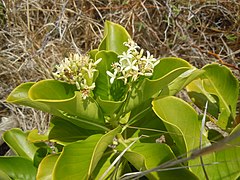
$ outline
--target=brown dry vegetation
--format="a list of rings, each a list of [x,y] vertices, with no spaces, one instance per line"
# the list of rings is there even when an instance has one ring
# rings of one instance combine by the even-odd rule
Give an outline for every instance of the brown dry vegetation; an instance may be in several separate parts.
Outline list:
[[[6,97],[15,87],[21,83],[31,81],[36,81],[47,78],[51,78],[51,72],[55,64],[59,62],[69,52],[76,52],[85,53],[92,48],[96,48],[100,40],[103,36],[103,25],[105,20],[109,20],[120,24],[126,28],[133,38],[142,48],[147,49],[157,57],[175,56],[183,58],[199,68],[208,63],[223,61],[231,66],[237,76],[239,75],[237,68],[240,61],[240,2],[237,0],[202,0],[200,1],[172,0],[77,0],[2,0],[0,8],[0,117],[4,121],[10,122],[12,119],[14,124],[9,126],[19,126],[25,130],[35,128],[45,131],[49,117],[44,113],[28,108],[10,105],[5,102]],[[6,127],[0,125],[0,130],[4,130]]]

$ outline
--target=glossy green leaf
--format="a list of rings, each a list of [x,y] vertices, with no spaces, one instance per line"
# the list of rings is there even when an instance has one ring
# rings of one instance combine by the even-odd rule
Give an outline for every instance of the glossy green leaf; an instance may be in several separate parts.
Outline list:
[[[229,126],[230,126],[234,119],[236,114],[236,107],[238,98],[239,90],[239,85],[237,80],[233,75],[232,73],[227,67],[216,64],[210,64],[212,65],[207,65],[203,68],[205,71],[203,79],[203,83],[205,90],[211,94],[213,94],[218,97],[219,103],[219,108],[220,112],[217,124],[222,128],[225,129]]]
[[[144,102],[149,99],[158,96],[163,89],[168,89],[170,83],[174,81],[177,78],[182,75],[189,70],[191,70],[191,65],[182,59],[178,58],[162,58],[164,59],[160,59],[160,63],[155,67],[153,77],[150,79],[144,79],[143,82],[134,87],[129,97],[126,107],[125,111],[127,112],[131,110]],[[181,79],[181,84],[185,83],[185,79]],[[183,87],[181,86],[177,88],[173,90],[179,90]]]
[[[44,157],[48,155],[48,148],[44,148],[40,147],[36,152],[34,158],[33,163],[35,167],[38,167],[40,162],[41,162]]]
[[[106,21],[104,25],[104,38],[99,46],[99,50],[103,50],[112,51],[116,52],[117,54],[121,54],[122,52],[127,51],[127,47],[123,45],[123,43],[129,41],[127,40],[132,38],[130,36],[128,33],[125,28],[124,29],[121,25],[108,21]]]
[[[21,157],[12,157],[2,156],[4,157],[0,157],[0,170],[4,172],[6,174],[13,179],[24,180],[35,180],[36,176],[37,170],[33,165],[32,161],[28,159]]]
[[[33,102],[33,101],[29,99],[28,93],[30,88],[36,83],[32,82],[26,82],[28,83],[24,83],[16,87],[10,94],[7,98],[6,101],[10,103],[18,104],[31,107],[47,112],[51,112],[51,108],[47,105],[39,102]]]
[[[184,87],[197,78],[202,75],[204,71],[203,70],[195,69],[197,68],[193,68],[186,71],[179,76],[172,82],[166,87],[163,90],[161,94],[162,96],[169,95],[174,95],[184,88]]]
[[[200,124],[198,121],[198,116],[195,110],[188,104],[182,100],[178,98],[171,96],[166,97],[157,99],[153,101],[153,109],[156,114],[162,119],[170,135],[175,142],[181,155],[189,156],[190,155],[189,151],[199,148],[200,142]],[[198,167],[191,168],[194,173],[201,178],[205,177],[204,176],[202,167],[199,165],[201,164],[199,159],[189,161],[189,166],[198,164]],[[214,162],[214,155],[210,155],[204,156],[203,160],[205,164]],[[206,137],[203,134],[202,143],[205,147],[210,144]],[[205,169],[211,171],[211,167],[210,169],[208,165]]]
[[[32,83],[28,84],[24,84],[18,87],[12,92],[8,98],[8,102],[25,105],[48,112],[52,114],[63,118],[81,127],[88,129],[97,129],[108,130],[104,126],[104,119],[100,109],[94,99],[90,97],[83,101],[80,91],[76,91],[76,86],[72,85],[59,81],[53,80],[43,80],[34,84]]]
[[[208,100],[208,108],[207,110],[209,113],[217,118],[219,110],[218,103],[214,97],[204,89],[203,84],[202,85],[203,81],[201,79],[197,79],[193,81],[188,85],[186,87],[187,92],[188,90],[188,94],[189,96],[192,100],[199,108],[204,109],[205,105],[205,104]]]
[[[48,136],[49,140],[53,140],[59,143],[66,142],[72,142],[80,140],[85,139],[91,135],[99,133],[99,131],[84,129],[71,123],[70,122],[58,117],[54,117],[50,120],[53,125],[52,129],[50,131]]]
[[[4,140],[8,145],[17,155],[33,160],[35,154],[38,148],[32,143],[27,140],[28,132],[23,132],[22,130],[18,129],[12,129],[7,131],[3,134],[3,138]]]
[[[144,103],[148,100],[152,98],[154,98],[154,96],[158,96],[163,88],[165,87],[178,76],[187,69],[183,68],[180,68],[176,70],[159,79],[155,80],[152,80],[144,79],[143,82],[133,88],[127,100],[128,100],[126,103],[125,112],[128,112],[132,110],[140,105]]]
[[[59,154],[51,154],[53,155],[49,155],[44,158],[39,165],[37,175],[37,180],[52,180],[53,177],[52,176],[55,165],[59,157]]]
[[[29,91],[29,97],[34,101],[41,102],[46,104],[55,109],[62,111],[71,115],[80,117],[84,119],[88,119],[91,121],[95,121],[99,123],[99,124],[103,123],[103,119],[98,109],[98,107],[92,98],[88,98],[85,100],[82,99],[80,91],[76,91],[76,87],[69,84],[54,80],[42,80],[44,81],[40,81],[34,85],[33,85]]]
[[[105,150],[107,149],[108,145],[112,144],[114,136],[121,131],[121,127],[119,127],[104,135],[98,134],[91,136],[85,140],[73,143],[64,147],[63,151],[59,158],[55,167],[54,172],[53,179],[60,179],[64,180],[69,178],[69,173],[71,176],[71,178],[76,179],[90,179],[92,173],[96,167],[99,161],[102,157]]]
[[[127,89],[123,86],[122,81],[116,81],[112,84],[110,84],[110,78],[107,74],[106,71],[111,71],[111,66],[113,62],[117,62],[118,61],[117,54],[111,51],[101,51],[97,53],[96,57],[97,59],[102,58],[102,60],[97,66],[98,72],[99,70],[99,75],[95,83],[96,83],[96,87],[94,90],[95,96],[97,96],[97,101],[101,108],[104,114],[109,115],[111,115],[119,109],[123,103],[124,100],[120,100],[124,94],[126,90],[124,89]]]
[[[110,91],[111,84],[110,83],[110,78],[107,74],[106,71],[111,71],[111,66],[113,62],[117,62],[118,60],[117,54],[115,52],[109,51],[101,51],[97,53],[96,58],[97,59],[102,58],[101,62],[97,65],[97,68],[99,72],[99,75],[97,79],[96,80],[96,86],[94,90],[96,96],[99,96],[101,99],[106,100],[111,100],[113,99]]]
[[[136,143],[132,149],[131,147],[131,151],[125,152],[124,156],[135,168],[142,171],[153,168],[167,161],[175,159],[175,157],[173,153],[169,147],[165,144],[155,143]],[[145,176],[149,177],[147,178],[152,180],[156,179],[197,179],[197,177],[187,169],[179,169],[177,170],[168,170],[157,172],[150,173]]]
[[[164,57],[166,58],[161,58],[159,64],[156,65],[154,69],[152,79],[158,79],[164,76],[170,72],[179,68],[184,67],[188,68],[189,70],[192,67],[188,62],[180,58],[174,57]]]
[[[50,126],[48,130],[45,134],[40,134],[38,130],[36,129],[31,130],[28,135],[27,140],[34,143],[37,142],[43,142],[48,141],[48,135],[51,128]]]
[[[216,162],[218,162],[215,166],[215,171],[213,171],[212,177],[213,180],[222,179],[227,180],[238,179],[240,176],[240,158],[239,154],[240,150],[240,137],[237,137],[236,139],[232,141],[222,145],[227,147],[223,150],[216,152]],[[232,132],[230,135],[232,135],[238,131],[239,133],[240,129],[240,125],[238,125]]]
[[[110,151],[106,151],[103,155],[102,157],[98,163],[98,164],[94,170],[91,176],[91,179],[100,179],[101,175],[102,176],[112,163],[114,159],[115,155],[115,154],[111,149]],[[108,174],[109,175],[115,170],[113,169],[111,169]]]
[[[0,170],[0,179],[3,180],[11,180],[11,179],[4,171]]]

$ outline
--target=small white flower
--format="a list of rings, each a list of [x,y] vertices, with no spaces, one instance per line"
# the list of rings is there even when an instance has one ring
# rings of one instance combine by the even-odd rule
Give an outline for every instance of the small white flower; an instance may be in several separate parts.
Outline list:
[[[111,77],[110,79],[110,83],[113,84],[113,83],[116,78],[116,76],[118,72],[115,70],[114,69],[114,73],[109,72],[111,71],[106,71],[107,75]]]
[[[133,60],[135,61],[129,62],[129,64],[124,70],[124,71],[135,70],[133,71],[138,71],[138,66],[136,64],[137,60]]]
[[[128,53],[124,52],[120,55],[118,55],[118,58],[120,58],[120,61],[132,59],[131,58],[134,56],[128,52],[126,52]]]
[[[129,52],[133,51],[137,51],[137,49],[141,48],[136,44],[138,43],[135,43],[132,39],[128,39],[128,42],[124,42],[123,44],[129,48],[128,51]]]
[[[94,65],[95,66],[101,62],[102,60],[102,58],[100,58],[93,63]]]
[[[145,56],[141,58],[141,60],[146,62],[146,66],[149,66],[149,63],[153,68],[154,66],[154,64],[153,63],[157,61],[156,58],[153,57],[153,55],[151,55],[149,51],[145,51],[147,52],[147,57],[145,57]]]

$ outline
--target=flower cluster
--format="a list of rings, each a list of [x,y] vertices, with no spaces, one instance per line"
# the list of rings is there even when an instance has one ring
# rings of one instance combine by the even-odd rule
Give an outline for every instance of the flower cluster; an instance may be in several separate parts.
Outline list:
[[[96,66],[101,60],[102,59],[98,59],[98,60],[94,62],[95,61],[88,56],[89,55],[74,54],[70,54],[68,58],[67,56],[62,62],[62,63],[56,66],[56,70],[53,74],[54,78],[58,80],[64,81],[70,84],[75,84],[78,90],[82,91],[82,95],[83,99],[86,99],[89,95],[91,91],[95,88],[95,84],[94,79],[95,78]]]
[[[159,60],[158,60],[151,55],[149,51],[146,51],[146,57],[144,54],[144,50],[139,47],[133,40],[129,39],[128,42],[124,42],[124,45],[129,48],[128,49],[127,51],[118,56],[119,60],[118,62],[114,62],[112,65],[113,72],[107,71],[107,75],[111,77],[110,80],[111,85],[113,83],[115,79],[120,79],[124,80],[125,85],[129,82],[137,81],[137,79],[141,76],[152,76],[154,67],[159,63]]]

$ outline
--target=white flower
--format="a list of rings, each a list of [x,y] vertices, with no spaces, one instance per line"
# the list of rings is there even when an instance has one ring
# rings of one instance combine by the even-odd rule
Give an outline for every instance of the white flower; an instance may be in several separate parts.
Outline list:
[[[137,61],[138,60],[133,60],[135,61],[129,62],[129,64],[124,70],[124,71],[135,70],[133,71],[138,71],[138,66],[136,65]]]
[[[102,60],[101,58],[95,61],[92,59],[87,55],[83,55],[75,53],[76,54],[70,54],[68,58],[64,58],[61,64],[56,66],[56,70],[53,74],[54,78],[58,80],[65,81],[70,84],[75,84],[78,90],[82,92],[83,98],[84,99],[89,96],[90,92],[95,88],[94,78],[93,80],[94,75],[97,70],[95,68],[100,61]]]
[[[116,78],[116,76],[118,72],[115,70],[114,69],[114,73],[109,72],[111,71],[106,71],[107,75],[111,77],[110,79],[110,83],[113,84],[113,83]]]
[[[100,58],[93,63],[94,65],[95,66],[101,62],[102,60],[102,58]]]
[[[145,56],[141,58],[141,60],[146,62],[145,67],[149,67],[149,63],[150,65],[150,67],[153,68],[154,67],[154,63],[157,61],[156,58],[153,57],[153,55],[151,55],[149,51],[146,51],[147,55],[147,57],[145,57]]]
[[[120,58],[120,61],[132,59],[131,58],[134,56],[128,52],[126,53],[127,52],[123,52],[122,55],[118,55],[118,58]]]
[[[128,39],[128,42],[124,42],[123,44],[128,47],[128,52],[134,51],[138,51],[136,50],[140,48],[137,44],[138,43],[135,43],[132,39]]]
[[[151,55],[149,51],[146,51],[146,56],[143,56],[144,52],[143,48],[140,51],[140,47],[133,40],[129,39],[128,42],[124,42],[124,45],[128,47],[128,50],[119,55],[118,54],[119,62],[115,62],[111,65],[114,72],[106,71],[107,75],[111,77],[110,80],[111,85],[113,83],[115,79],[120,79],[124,81],[124,85],[128,83],[129,80],[130,84],[132,82],[137,81],[140,76],[152,76],[154,67],[159,63],[159,60],[158,60]]]

